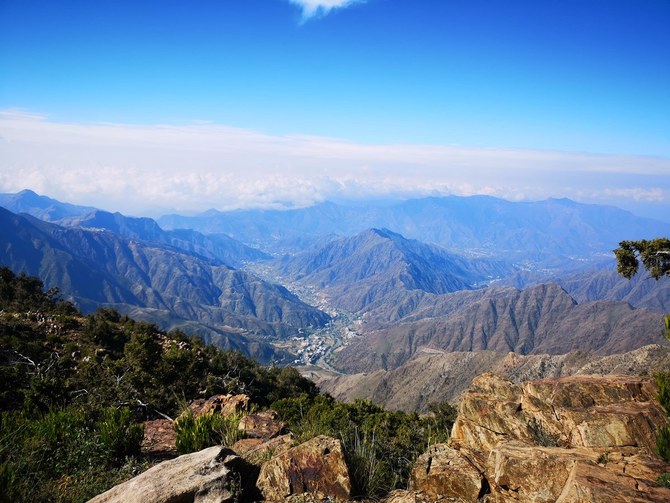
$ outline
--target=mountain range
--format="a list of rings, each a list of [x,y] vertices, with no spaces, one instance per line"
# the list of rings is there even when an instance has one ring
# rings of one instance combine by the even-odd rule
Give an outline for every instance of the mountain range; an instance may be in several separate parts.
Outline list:
[[[0,230],[2,234],[0,262],[15,270],[40,277],[48,287],[58,287],[64,296],[73,298],[80,307],[89,311],[100,305],[112,306],[119,310],[172,328],[188,325],[191,329],[196,321],[201,334],[223,346],[248,351],[246,347],[259,347],[260,354],[266,357],[273,353],[265,338],[282,338],[297,334],[300,328],[321,326],[329,319],[326,314],[305,304],[283,287],[266,282],[248,273],[163,245],[126,238],[110,231],[58,226],[26,215],[16,215],[0,207]]]
[[[385,205],[362,204],[349,206],[326,202],[305,208],[287,210],[240,210],[224,212],[213,210],[191,217],[168,215],[157,220],[164,229],[189,228],[206,233],[224,233],[234,238],[273,253],[301,251],[328,235],[351,236],[370,228],[387,228],[408,238],[437,245],[459,254],[483,254],[497,258],[502,256],[539,267],[555,269],[578,265],[578,260],[603,255],[611,256],[611,251],[621,240],[650,238],[670,234],[670,224],[639,217],[615,207],[577,203],[567,199],[551,199],[535,202],[511,202],[488,196],[450,196],[416,199]]]
[[[473,289],[478,284],[484,284],[501,275],[511,274],[514,270],[513,265],[491,259],[467,258],[451,253],[439,247],[408,239],[387,229],[368,229],[354,236],[337,238],[293,256],[285,257],[278,266],[278,272],[289,280],[305,284],[321,291],[328,296],[332,305],[353,312],[370,312],[381,306],[398,303],[397,294],[413,291],[440,294]]]
[[[670,235],[670,225],[643,218],[616,208],[553,199],[531,203],[514,203],[484,196],[427,198],[392,204],[345,206],[327,202],[306,208],[285,211],[265,210],[210,211],[194,217],[171,215],[155,220],[68,204],[26,190],[16,194],[0,194],[0,212],[0,263],[17,271],[39,276],[47,286],[56,286],[86,311],[105,305],[167,328],[181,327],[221,346],[238,349],[266,361],[287,356],[288,338],[317,337],[317,346],[331,335],[328,315],[289,292],[319,292],[321,308],[353,316],[357,324],[346,329],[355,334],[327,357],[331,365],[347,373],[399,368],[424,351],[484,351],[561,354],[580,349],[602,355],[627,351],[651,343],[659,343],[662,312],[670,309],[670,277],[657,282],[640,275],[629,282],[615,274],[611,251],[621,240]]]

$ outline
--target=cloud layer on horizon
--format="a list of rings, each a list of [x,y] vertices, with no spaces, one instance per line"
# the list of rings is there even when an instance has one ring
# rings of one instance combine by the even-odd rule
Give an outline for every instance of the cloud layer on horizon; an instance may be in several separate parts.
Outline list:
[[[486,194],[512,200],[536,200],[551,197],[568,197],[580,201],[618,205],[630,209],[641,204],[670,208],[670,159],[654,157],[610,155],[514,149],[491,149],[436,145],[387,145],[361,144],[339,139],[305,136],[275,136],[259,132],[208,123],[170,125],[84,124],[53,122],[44,117],[16,111],[0,112],[0,192],[14,192],[27,188],[61,200],[139,215],[158,215],[168,211],[190,212],[219,209],[304,206],[329,199],[403,198],[450,194],[463,195]]]

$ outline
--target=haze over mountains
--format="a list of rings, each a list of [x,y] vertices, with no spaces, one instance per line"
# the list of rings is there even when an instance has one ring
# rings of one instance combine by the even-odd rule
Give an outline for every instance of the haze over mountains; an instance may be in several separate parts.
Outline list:
[[[552,199],[536,202],[511,202],[487,196],[460,197],[448,196],[410,200],[390,205],[369,205],[346,206],[328,202],[293,210],[242,210],[227,212],[209,211],[193,217],[172,215],[159,218],[158,223],[166,229],[189,228],[208,233],[219,232],[270,251],[298,251],[330,234],[350,236],[371,228],[386,228],[407,238],[438,245],[457,253],[482,253],[499,258],[504,254],[508,258],[549,266],[555,263],[564,264],[571,258],[591,258],[599,253],[611,257],[611,251],[623,239],[643,239],[670,232],[670,224],[637,217],[627,211],[607,206],[582,204],[566,199]]]
[[[156,221],[67,204],[27,191],[0,195],[0,213],[0,262],[18,272],[33,273],[87,310],[106,305],[168,328],[181,327],[224,347],[239,349],[264,360],[279,359],[308,343],[320,348],[322,361],[349,373],[398,368],[425,351],[480,351],[562,354],[579,349],[603,355],[622,352],[652,343],[661,343],[660,330],[663,311],[670,309],[670,280],[655,282],[640,275],[629,283],[614,272],[612,250],[622,240],[670,235],[670,224],[637,217],[616,208],[553,199],[532,203],[514,203],[484,196],[416,199],[395,204],[348,206],[328,203],[292,210],[211,211],[194,217],[170,215]],[[323,309],[336,316],[333,323]],[[301,295],[301,300],[280,283]]]

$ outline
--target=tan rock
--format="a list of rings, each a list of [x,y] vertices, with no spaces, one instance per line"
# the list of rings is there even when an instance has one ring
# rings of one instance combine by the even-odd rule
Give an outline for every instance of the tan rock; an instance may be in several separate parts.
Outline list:
[[[216,502],[222,503],[238,501],[240,488],[244,485],[239,482],[248,471],[243,465],[244,461],[228,449],[220,447],[212,447],[202,451],[186,455],[158,464],[145,472],[93,498],[89,503],[162,503],[184,501],[190,501],[195,503]]]
[[[622,376],[577,376],[526,382],[518,386],[487,373],[474,380],[473,385],[463,396],[449,446],[463,454],[483,475],[490,487],[489,500],[498,502],[519,501],[549,502],[634,501],[670,501],[670,490],[658,487],[655,482],[659,474],[670,471],[670,466],[654,456],[657,429],[669,422],[655,398],[656,389],[652,379]]]
[[[295,445],[295,441],[294,436],[290,433],[269,440],[265,440],[257,438],[248,438],[239,440],[231,447],[235,452],[247,461],[255,465],[259,465],[275,456],[283,453]]]
[[[434,503],[438,502],[445,503],[449,502],[456,503],[464,502],[467,501],[459,498],[436,497],[428,495],[418,491],[408,490],[395,490],[390,493],[381,503]]]
[[[173,421],[166,419],[161,419],[144,422],[144,436],[141,445],[141,449],[144,454],[154,457],[165,458],[175,457],[177,455],[176,444],[176,433],[173,427]]]
[[[670,490],[656,487],[654,481],[657,475],[668,468],[652,457],[631,456],[626,460],[618,454],[611,454],[613,461],[596,464],[604,456],[589,448],[568,449],[556,447],[543,447],[531,446],[518,441],[501,442],[490,455],[486,472],[493,489],[492,500],[501,502],[514,501],[551,502],[564,501],[576,502],[609,501],[670,501]],[[631,472],[625,473],[629,468]]]
[[[318,436],[279,455],[266,462],[262,465],[257,485],[262,492],[265,499],[269,501],[282,501],[289,496],[305,493],[322,493],[327,496],[344,500],[349,498],[351,490],[351,484],[340,441],[326,436]]]
[[[215,395],[205,400],[201,399],[195,400],[189,404],[188,409],[195,417],[214,414],[220,414],[224,416],[235,414],[240,414],[248,410],[249,398],[246,394],[233,395],[229,394],[227,395]]]
[[[543,402],[555,407],[568,408],[583,408],[632,402],[646,402],[655,401],[656,388],[652,379],[642,377],[614,375],[607,376],[593,375],[579,375],[528,381],[523,384],[524,393],[536,397]]]
[[[246,436],[252,438],[258,438],[268,440],[281,434],[286,428],[286,423],[278,419],[277,413],[272,410],[267,410],[261,412],[247,415],[240,420],[239,430],[243,431]]]
[[[452,438],[462,446],[472,449],[491,451],[499,441],[513,439],[544,446],[612,448],[631,446],[639,447],[648,453],[654,453],[657,428],[668,421],[661,407],[654,399],[654,385],[652,379],[626,376],[577,376],[528,382],[520,387],[491,374],[484,374],[473,381],[473,387],[463,395],[457,420],[452,431]]]
[[[430,447],[428,451],[418,458],[411,473],[410,489],[418,491],[432,498],[458,497],[465,501],[477,502],[482,490],[483,480],[482,473],[463,452],[452,448],[445,444],[438,444]]]
[[[614,502],[624,502],[637,503],[650,502],[667,503],[670,499],[670,489],[659,487],[649,481],[644,481],[628,476],[617,474],[596,465],[580,462],[575,465],[563,490],[555,501],[559,503]]]

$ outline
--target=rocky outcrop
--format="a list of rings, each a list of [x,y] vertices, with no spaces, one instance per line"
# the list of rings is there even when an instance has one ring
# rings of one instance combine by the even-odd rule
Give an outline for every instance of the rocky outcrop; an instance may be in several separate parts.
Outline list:
[[[176,433],[173,426],[173,421],[166,419],[160,419],[144,422],[144,436],[141,445],[142,452],[147,455],[156,458],[170,458],[177,455],[176,444]]]
[[[488,487],[485,483],[481,472],[476,465],[460,452],[443,444],[438,444],[430,447],[428,451],[418,458],[411,476],[410,488],[419,491],[433,499],[448,497],[460,498],[466,501],[476,501]]]
[[[278,436],[286,429],[286,423],[278,419],[277,412],[269,409],[264,411],[247,415],[240,420],[239,430],[243,432],[246,437],[268,440]]]
[[[186,455],[158,464],[140,475],[101,494],[89,501],[93,503],[158,503],[188,501],[196,503],[215,502],[222,503],[239,501],[245,486],[245,477],[249,476],[250,472],[244,461],[228,448],[212,447],[202,451]]]
[[[289,449],[294,446],[295,442],[294,436],[290,433],[269,440],[265,440],[260,438],[246,438],[238,440],[232,447],[235,452],[249,462],[259,466],[264,462],[272,458],[285,452]]]
[[[234,395],[229,394],[225,395],[215,395],[205,400],[203,399],[195,400],[189,404],[188,409],[195,417],[216,414],[227,416],[234,414],[240,414],[248,410],[249,402],[249,397],[244,394],[240,394]]]
[[[514,439],[545,446],[607,448],[636,447],[649,454],[654,452],[657,426],[667,423],[665,413],[654,398],[655,388],[650,379],[624,376],[577,376],[528,382],[521,385],[515,385],[492,374],[484,374],[473,381],[471,389],[463,395],[457,420],[452,433],[452,439],[469,448],[490,450],[501,440]]]
[[[321,493],[332,498],[347,500],[351,492],[351,484],[348,471],[340,441],[326,436],[318,436],[279,455],[274,457],[262,465],[257,484],[266,501],[282,501],[291,496],[306,493]]]
[[[484,374],[473,381],[471,388],[463,396],[449,445],[434,446],[418,460],[412,474],[412,489],[437,497],[459,497],[466,501],[476,501],[486,494],[489,501],[581,502],[592,501],[670,501],[670,490],[659,486],[654,482],[661,473],[670,471],[670,466],[653,455],[657,428],[669,422],[655,398],[656,389],[651,379],[625,376],[580,376],[532,381],[517,385],[492,374]]]

